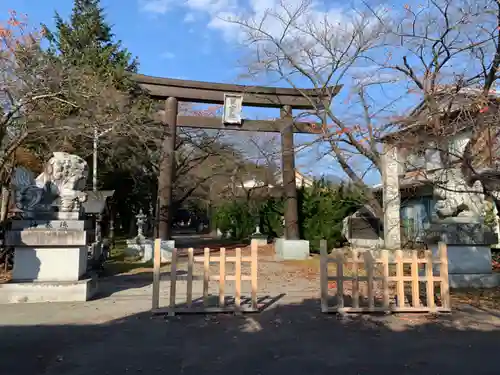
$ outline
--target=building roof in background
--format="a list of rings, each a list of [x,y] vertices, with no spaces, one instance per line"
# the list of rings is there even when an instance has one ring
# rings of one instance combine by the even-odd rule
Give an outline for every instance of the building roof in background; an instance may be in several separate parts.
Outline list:
[[[410,176],[412,177],[401,178],[399,184],[399,188],[402,189],[407,189],[425,186],[426,185],[430,185],[433,183],[427,179],[419,179],[414,177],[416,176]],[[383,189],[383,184],[378,184],[371,187],[374,192],[381,192]]]
[[[462,110],[467,109],[473,112],[478,112],[489,103],[500,101],[500,91],[494,90],[490,90],[487,103],[481,103],[478,99],[483,93],[483,89],[469,87],[460,89],[457,92],[455,87],[451,86],[443,86],[438,94],[436,94],[440,113],[443,114],[447,113],[450,114],[456,113]],[[400,129],[380,137],[382,141],[388,140],[399,134],[407,132],[428,124],[433,115],[427,105],[423,99],[410,113],[399,121],[394,122],[389,125],[395,125]],[[455,129],[456,132],[464,129]],[[466,124],[462,127],[465,128]]]
[[[242,183],[242,187],[249,189],[253,188],[262,187],[272,187],[270,188],[276,187],[272,184],[267,184],[263,181],[256,178],[252,179],[248,179]],[[303,185],[307,187],[312,186],[314,182],[314,179],[303,174],[297,171],[295,173],[296,184],[299,188]],[[277,172],[275,176],[276,185],[280,187],[283,183],[281,172]]]

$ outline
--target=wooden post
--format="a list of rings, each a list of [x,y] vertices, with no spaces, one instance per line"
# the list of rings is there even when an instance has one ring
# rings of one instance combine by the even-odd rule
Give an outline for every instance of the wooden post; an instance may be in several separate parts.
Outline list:
[[[235,269],[235,305],[236,313],[240,313],[241,303],[241,261],[242,263],[241,254],[241,248],[237,248],[236,250]]]
[[[352,286],[352,307],[355,308],[359,308],[360,304],[359,303],[359,281],[358,276],[359,278],[358,257],[358,251],[354,249],[350,252],[352,253],[353,267],[352,271],[353,275]],[[370,277],[368,277],[368,281],[370,284]]]
[[[282,158],[282,174],[285,203],[284,211],[285,227],[285,239],[294,240],[299,239],[298,213],[297,192],[295,177],[294,141],[293,134],[293,123],[292,110],[291,106],[283,106],[281,109],[281,118],[284,119],[290,120],[290,125],[286,125],[281,132]]]
[[[329,308],[328,303],[328,263],[327,244],[327,240],[320,240],[320,279],[321,301],[321,310],[323,313],[327,313]]]
[[[412,303],[414,308],[416,308],[420,307],[420,291],[419,276],[418,255],[418,251],[416,250],[412,250],[412,262],[411,266],[412,286]]]
[[[252,309],[257,310],[258,308],[257,293],[258,261],[258,247],[256,242],[251,243],[251,305]]]
[[[177,272],[177,250],[175,247],[172,251],[171,265],[170,278],[170,295],[169,312],[169,316],[174,316],[175,314],[176,302],[176,284],[177,278],[176,280]]]
[[[175,154],[176,134],[178,107],[178,103],[177,99],[173,97],[169,97],[165,103],[165,113],[163,117],[164,134],[159,172],[158,185],[159,213],[159,238],[163,240],[167,240],[171,238],[172,216],[172,190],[175,173]]]
[[[188,308],[192,308],[193,283],[193,279],[194,259],[194,249],[189,247],[188,252],[188,264],[187,285],[187,300],[186,304]]]
[[[226,273],[225,269],[226,265],[226,261],[225,248],[220,248],[219,265],[220,266],[219,271],[219,307],[223,308],[225,305],[225,285]]]
[[[210,274],[209,276],[210,268],[210,249],[205,247],[204,252],[204,259],[203,290],[203,303],[206,308],[209,304],[208,295],[209,288],[209,284]]]
[[[403,254],[402,250],[395,250],[396,263],[396,267],[397,287],[397,307],[401,309],[405,308],[405,304],[404,281],[404,271]]]
[[[431,250],[425,250],[425,254],[427,262],[426,263],[426,282],[427,290],[426,288],[427,296],[427,307],[431,310],[435,308],[434,291],[433,265],[433,255]]]
[[[161,239],[156,239],[154,243],[153,266],[153,289],[152,306],[152,310],[155,310],[159,308],[160,282],[161,257]]]
[[[337,276],[336,274],[337,280],[337,294],[338,308],[343,309],[344,307],[344,289],[343,285],[344,277],[344,272],[343,268],[344,260],[344,254],[342,250],[336,250],[336,256]]]
[[[365,258],[365,267],[367,274],[367,283],[368,301],[368,305],[369,311],[373,311],[375,306],[374,283],[374,267],[375,263],[371,252],[368,250],[364,252]]]
[[[440,262],[440,271],[441,285],[440,290],[442,307],[447,309],[451,308],[449,289],[448,263],[447,248],[447,244],[443,242],[438,243]]]
[[[388,281],[389,279],[389,251],[387,250],[382,250],[381,255],[382,255],[383,273],[383,306],[385,311],[388,311],[390,307],[389,283]]]

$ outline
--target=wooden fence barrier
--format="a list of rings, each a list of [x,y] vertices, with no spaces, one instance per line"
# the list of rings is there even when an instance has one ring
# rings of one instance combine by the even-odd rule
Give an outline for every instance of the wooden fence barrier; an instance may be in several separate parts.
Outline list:
[[[371,312],[451,312],[449,289],[447,246],[443,243],[438,244],[439,259],[434,259],[431,250],[404,250],[410,257],[404,257],[402,249],[391,252],[387,250],[380,250],[377,258],[369,251],[360,252],[351,249],[347,250],[347,257],[344,249],[335,250],[328,256],[326,241],[322,240],[320,247],[321,255],[320,259],[321,307],[322,312],[352,312],[356,313]],[[336,285],[336,303],[333,307],[329,305],[329,284],[332,280]],[[329,263],[335,263],[336,276],[329,276]],[[367,293],[360,298],[360,285],[363,281],[366,285]],[[439,283],[439,297],[436,302],[435,283]],[[435,265],[439,265],[439,275],[434,275],[434,269]],[[345,293],[346,285],[351,287],[351,293]],[[391,288],[391,284],[395,284],[395,291]],[[353,266],[349,269],[345,269],[348,264]],[[394,271],[395,275],[391,275],[391,267]],[[351,303],[346,307],[346,299]],[[391,296],[395,302],[391,304]]]
[[[203,256],[195,256],[193,248],[189,248],[187,254],[187,274],[183,275],[178,274],[179,255],[177,249],[173,249],[169,276],[161,275],[161,253],[160,248],[161,240],[155,240],[154,253],[153,292],[152,309],[153,313],[168,313],[171,317],[177,313],[208,313],[231,312],[237,313],[258,311],[257,288],[257,255],[258,245],[251,243],[251,256],[243,256],[240,248],[235,249],[235,256],[226,256],[226,248],[220,248],[218,256],[210,255],[210,248],[205,248]],[[167,279],[170,283],[169,307],[160,308],[160,279]],[[241,281],[251,281],[251,290],[250,307],[242,304]],[[218,281],[218,306],[210,306],[209,281]],[[177,281],[187,281],[185,303],[179,304],[177,300]],[[203,281],[203,295],[201,299],[193,300],[193,281]],[[235,287],[234,296],[229,296],[232,302],[227,304],[225,286],[227,281],[235,281]],[[219,275],[210,275],[210,267],[211,263],[219,263]],[[226,273],[226,263],[234,263],[235,272],[232,276]],[[242,275],[242,263],[250,263],[250,275]],[[194,269],[196,263],[203,264],[203,275],[195,275]]]

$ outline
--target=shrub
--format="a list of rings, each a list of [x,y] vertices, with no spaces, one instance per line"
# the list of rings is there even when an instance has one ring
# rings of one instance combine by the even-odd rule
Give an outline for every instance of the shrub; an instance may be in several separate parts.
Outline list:
[[[343,219],[347,216],[355,212],[360,206],[362,202],[360,195],[348,190],[342,185],[333,185],[321,180],[315,182],[311,188],[301,188],[298,193],[299,203],[299,221],[301,233],[301,237],[310,241],[311,249],[312,252],[319,252],[319,243],[321,239],[327,239],[328,248],[342,246],[345,241],[342,234]]]
[[[346,188],[342,185],[333,185],[321,180],[314,182],[313,187],[302,187],[298,191],[299,228],[301,237],[310,241],[311,252],[319,252],[319,243],[321,239],[326,239],[329,247],[340,247],[345,241],[342,235],[343,219],[357,210],[363,203],[360,195]],[[284,229],[283,224],[284,203],[283,199],[271,197],[263,201],[251,201],[237,200],[223,204],[216,208],[215,219],[217,227],[223,232],[230,231],[233,237],[239,239],[247,238],[255,231],[255,227],[258,223],[262,233],[274,238],[283,236]]]
[[[239,200],[225,203],[216,208],[214,218],[218,229],[220,229],[223,233],[230,232],[232,238],[239,239],[244,239],[249,237],[255,230],[256,223],[255,222],[255,210],[252,205],[247,202]]]

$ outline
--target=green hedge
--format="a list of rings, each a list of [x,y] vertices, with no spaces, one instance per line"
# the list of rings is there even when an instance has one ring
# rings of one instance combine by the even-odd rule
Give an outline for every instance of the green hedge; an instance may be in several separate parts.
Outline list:
[[[319,243],[320,239],[326,239],[329,247],[340,246],[345,242],[341,233],[343,219],[357,210],[363,203],[361,195],[347,189],[342,185],[333,185],[321,180],[314,182],[313,187],[298,188],[299,228],[301,237],[310,241],[312,253],[319,251]],[[217,207],[214,219],[218,228],[224,232],[230,231],[233,237],[239,239],[248,238],[255,230],[255,226],[258,222],[261,232],[271,237],[281,237],[283,233],[282,219],[284,208],[283,199],[269,198],[260,202],[253,201],[237,200],[223,204]]]

